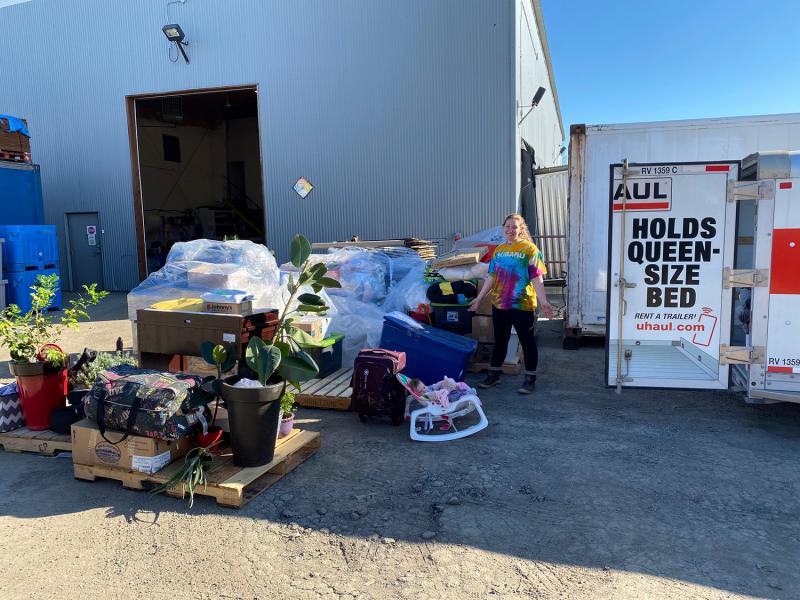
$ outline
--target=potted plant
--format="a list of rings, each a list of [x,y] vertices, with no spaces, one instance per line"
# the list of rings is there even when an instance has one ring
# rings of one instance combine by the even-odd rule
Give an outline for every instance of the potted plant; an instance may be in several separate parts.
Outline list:
[[[215,345],[211,342],[203,342],[200,353],[206,362],[216,367],[218,377],[209,382],[215,395],[215,406],[211,423],[205,430],[198,433],[198,441],[202,447],[210,447],[221,440],[223,432],[222,428],[216,425],[216,421],[220,400],[220,384],[223,374],[231,370],[236,365],[236,355],[233,346],[220,344]]]
[[[95,352],[84,348],[83,357],[87,358],[81,363],[72,367],[68,374],[68,381],[70,390],[68,394],[68,402],[72,405],[78,406],[84,397],[92,388],[99,372],[121,365],[129,365],[133,367],[138,367],[138,362],[134,356],[128,353],[120,351],[110,352]]]
[[[67,307],[57,316],[47,311],[54,299],[59,283],[58,274],[39,275],[32,287],[32,307],[25,313],[14,303],[0,312],[0,345],[9,348],[12,361],[10,367],[11,373],[16,376],[23,413],[28,428],[32,430],[47,430],[50,426],[50,416],[53,409],[63,406],[67,391],[67,370],[68,356],[53,341],[58,338],[65,328],[78,329],[78,321],[82,318],[90,318],[85,309],[96,304],[109,293],[96,290],[96,284],[82,286],[85,292],[69,302]]]
[[[292,325],[293,315],[300,312],[325,313],[329,308],[317,293],[324,289],[341,287],[338,281],[326,276],[327,268],[322,264],[309,265],[312,244],[304,237],[298,234],[291,243],[291,262],[298,269],[297,280],[290,274],[288,284],[289,298],[279,318],[273,338],[266,342],[260,338],[251,338],[246,351],[246,364],[257,376],[256,380],[235,376],[223,380],[221,385],[222,395],[228,408],[232,450],[235,464],[242,466],[262,466],[273,459],[280,418],[280,399],[284,396],[287,382],[300,389],[301,382],[314,378],[319,372],[318,366],[300,344],[315,343],[311,336]],[[303,286],[310,286],[314,293],[300,293]]]
[[[295,395],[291,392],[285,392],[280,400],[281,412],[280,424],[278,437],[280,438],[288,436],[294,428],[294,420],[296,413],[297,407],[295,403]]]

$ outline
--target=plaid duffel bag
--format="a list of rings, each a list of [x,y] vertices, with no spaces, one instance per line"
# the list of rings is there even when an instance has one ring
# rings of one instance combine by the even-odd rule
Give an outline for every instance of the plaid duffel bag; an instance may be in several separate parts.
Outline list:
[[[139,369],[126,365],[120,365],[99,373],[90,393],[84,399],[86,417],[96,422],[103,437],[111,443],[119,443],[132,434],[168,440],[178,439],[193,434],[197,429],[198,424],[210,421],[211,413],[207,405],[215,398],[214,393],[209,389],[200,386],[208,379],[189,374],[168,373],[150,369]],[[105,436],[106,429],[125,433],[120,439],[112,440]]]

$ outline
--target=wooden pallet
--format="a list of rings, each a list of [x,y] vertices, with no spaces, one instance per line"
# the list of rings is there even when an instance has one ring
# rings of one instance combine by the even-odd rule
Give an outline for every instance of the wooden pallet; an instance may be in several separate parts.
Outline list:
[[[503,373],[507,375],[518,375],[522,370],[522,358],[521,347],[519,347],[515,359],[511,362],[504,362],[501,368]],[[473,373],[479,373],[488,370],[491,365],[487,362],[482,362],[472,361],[469,365],[467,371]]]
[[[3,149],[0,149],[0,160],[19,162],[27,163],[31,163],[31,156],[29,152],[25,152],[11,151]]]
[[[52,456],[62,451],[72,451],[71,435],[59,434],[48,430],[42,431],[32,431],[24,427],[7,433],[0,433],[0,444],[6,452],[31,452],[46,456]]]
[[[321,445],[319,432],[294,429],[288,436],[279,440],[273,461],[264,466],[243,468],[234,465],[230,448],[223,448],[222,453],[215,457],[208,475],[208,487],[197,486],[195,496],[209,496],[215,498],[218,504],[225,507],[240,508],[267,489],[317,451]],[[168,481],[184,462],[182,457],[157,473],[149,474],[106,466],[94,466],[74,464],[74,478],[93,482],[98,478],[119,480],[125,488],[139,490],[150,489]],[[186,492],[179,486],[166,491],[168,495],[177,498],[183,498]]]
[[[324,378],[304,383],[301,387],[302,391],[292,390],[296,395],[295,401],[299,406],[310,408],[322,408],[346,411],[350,406],[352,391],[350,384],[353,368],[347,368],[339,370]]]

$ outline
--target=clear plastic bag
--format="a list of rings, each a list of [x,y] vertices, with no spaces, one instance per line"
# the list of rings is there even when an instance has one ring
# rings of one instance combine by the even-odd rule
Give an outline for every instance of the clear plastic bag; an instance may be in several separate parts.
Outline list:
[[[496,226],[473,234],[465,237],[457,241],[453,244],[454,249],[460,249],[474,247],[482,245],[499,245],[505,242],[504,230],[502,226]]]
[[[352,365],[359,351],[364,348],[379,347],[382,330],[384,312],[380,307],[359,301],[347,296],[331,296],[337,311],[332,316],[332,320],[329,331],[344,334],[342,353],[343,357],[343,365]]]
[[[164,267],[152,273],[138,286],[128,294],[128,313],[130,321],[135,321],[137,310],[149,307],[156,302],[181,298],[200,298],[202,294],[217,289],[240,289],[254,296],[253,307],[282,309],[285,305],[285,296],[279,286],[279,273],[275,259],[266,247],[247,240],[221,241],[202,239],[177,243],[171,249]]]
[[[405,313],[409,311],[416,310],[420,304],[427,305],[429,301],[426,295],[427,290],[430,284],[424,281],[424,266],[420,266],[414,268],[407,273],[405,277],[392,288],[382,308],[387,312],[395,311]]]

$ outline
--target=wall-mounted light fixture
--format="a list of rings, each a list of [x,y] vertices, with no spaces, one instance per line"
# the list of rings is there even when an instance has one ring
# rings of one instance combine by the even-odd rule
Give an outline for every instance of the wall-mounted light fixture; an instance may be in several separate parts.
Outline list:
[[[546,92],[545,88],[540,86],[535,93],[531,101],[531,105],[520,106],[519,109],[525,108],[529,108],[529,109],[519,122],[520,125],[535,107],[537,107]]]
[[[183,46],[188,46],[188,42],[184,42],[185,35],[179,24],[168,24],[161,28],[169,42],[174,42],[176,46],[180,51],[187,65],[190,62]]]

